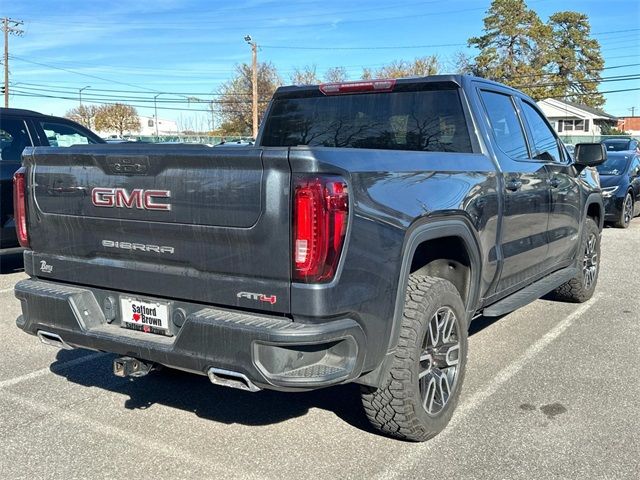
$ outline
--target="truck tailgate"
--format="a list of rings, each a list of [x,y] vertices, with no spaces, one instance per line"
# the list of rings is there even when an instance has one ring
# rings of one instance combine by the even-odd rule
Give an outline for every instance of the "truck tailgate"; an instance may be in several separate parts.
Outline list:
[[[65,149],[37,148],[25,152],[24,162],[29,174],[28,219],[32,253],[27,253],[27,268],[33,275],[75,283],[157,296],[287,313],[289,308],[290,264],[290,171],[286,149],[214,148],[204,146],[125,145],[78,146]]]

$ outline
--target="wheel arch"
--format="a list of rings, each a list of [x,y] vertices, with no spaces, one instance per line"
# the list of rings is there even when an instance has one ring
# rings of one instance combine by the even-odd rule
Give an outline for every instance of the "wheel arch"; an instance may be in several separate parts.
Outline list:
[[[429,260],[439,259],[459,261],[463,257],[467,259],[468,269],[467,292],[460,291],[468,316],[470,316],[476,309],[478,301],[482,259],[479,245],[479,241],[470,221],[462,215],[439,217],[414,222],[407,231],[403,245],[402,260],[394,311],[393,322],[389,342],[389,350],[393,350],[396,346],[403,309],[409,275],[414,271],[419,270],[425,265],[416,265],[414,261],[425,249],[444,239],[455,239],[458,244],[452,247],[463,246],[464,251],[452,256],[427,256]],[[460,290],[460,283],[445,275],[434,275],[449,280]],[[428,272],[433,276],[435,272]]]
[[[481,276],[482,260],[479,241],[470,221],[464,215],[448,215],[444,216],[417,220],[407,230],[403,245],[401,266],[395,300],[394,313],[390,330],[388,348],[384,358],[377,368],[358,379],[356,383],[377,387],[391,365],[398,342],[409,276],[415,255],[421,245],[427,244],[431,241],[454,237],[465,247],[465,252],[469,261],[469,290],[464,304],[467,315],[467,323],[477,308],[480,295],[479,288]]]
[[[602,231],[604,224],[604,216],[605,216],[603,200],[602,199],[602,195],[598,193],[591,193],[587,198],[585,205],[583,218],[591,217],[596,223],[600,231]]]

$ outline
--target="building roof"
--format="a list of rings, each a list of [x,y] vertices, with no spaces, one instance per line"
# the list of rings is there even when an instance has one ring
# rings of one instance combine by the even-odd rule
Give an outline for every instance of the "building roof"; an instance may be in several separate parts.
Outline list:
[[[565,100],[557,99],[547,99],[543,101],[547,101],[551,100],[558,103],[564,104],[571,107],[582,110],[591,114],[592,115],[609,119],[614,120],[618,118],[607,113],[602,110],[582,104]]]

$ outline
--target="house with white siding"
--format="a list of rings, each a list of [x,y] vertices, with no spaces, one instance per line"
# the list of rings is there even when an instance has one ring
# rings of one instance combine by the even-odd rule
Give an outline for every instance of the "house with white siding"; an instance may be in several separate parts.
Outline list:
[[[617,118],[599,109],[568,101],[551,98],[537,102],[537,104],[559,135],[584,136],[594,137],[602,135],[602,125],[608,125],[615,127],[617,123]]]

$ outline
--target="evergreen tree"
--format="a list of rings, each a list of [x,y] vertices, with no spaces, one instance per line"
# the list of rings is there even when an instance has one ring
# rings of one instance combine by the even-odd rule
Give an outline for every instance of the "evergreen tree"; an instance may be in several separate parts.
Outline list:
[[[600,80],[600,73],[604,66],[604,62],[598,41],[590,37],[590,25],[587,15],[578,12],[564,11],[553,14],[549,20],[549,26],[553,32],[547,54],[547,69],[552,75],[548,77],[548,96],[560,97],[594,107],[601,107],[604,103],[604,97],[596,91]]]
[[[484,19],[484,35],[470,38],[468,44],[480,50],[473,63],[472,70],[474,74],[511,85],[527,83],[520,87],[524,92],[534,97],[539,97],[543,89],[534,85],[544,71],[545,61],[545,47],[549,42],[551,31],[550,27],[544,24],[533,10],[528,9],[524,0],[494,0]]]

